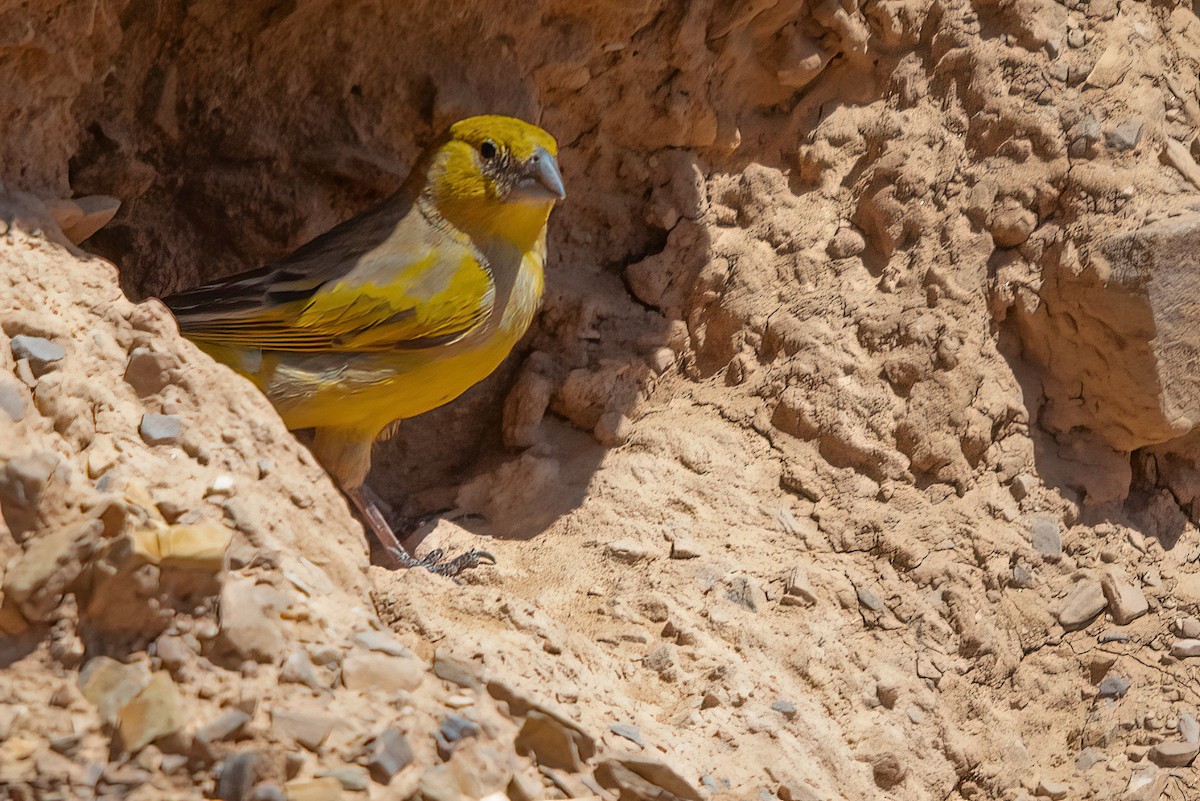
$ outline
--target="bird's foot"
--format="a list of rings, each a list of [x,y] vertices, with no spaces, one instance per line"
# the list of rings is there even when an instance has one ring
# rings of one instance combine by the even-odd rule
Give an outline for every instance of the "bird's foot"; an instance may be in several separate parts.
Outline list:
[[[458,576],[463,572],[483,564],[496,564],[495,556],[485,551],[475,549],[443,562],[444,552],[440,549],[431,550],[425,557],[419,559],[409,554],[401,548],[389,548],[385,551],[394,561],[399,568],[423,568],[435,574],[453,578]]]

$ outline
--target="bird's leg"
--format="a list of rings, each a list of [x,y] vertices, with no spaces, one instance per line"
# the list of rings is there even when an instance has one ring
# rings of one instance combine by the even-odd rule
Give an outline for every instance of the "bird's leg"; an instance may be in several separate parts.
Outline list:
[[[482,564],[496,564],[494,556],[483,550],[472,550],[446,562],[441,562],[443,552],[439,549],[432,550],[424,559],[417,559],[405,550],[382,514],[377,497],[365,484],[351,490],[346,490],[346,494],[381,548],[395,562],[397,567],[410,568],[422,567],[438,575],[454,577],[467,570]]]
[[[486,552],[473,550],[445,563],[440,562],[442,553],[436,550],[423,559],[417,559],[406,551],[383,515],[378,498],[364,483],[370,468],[372,446],[378,431],[327,427],[322,427],[315,430],[310,450],[335,480],[355,508],[361,520],[384,552],[390,556],[396,567],[412,568],[421,567],[438,574],[452,577],[482,563],[495,563],[494,557]]]

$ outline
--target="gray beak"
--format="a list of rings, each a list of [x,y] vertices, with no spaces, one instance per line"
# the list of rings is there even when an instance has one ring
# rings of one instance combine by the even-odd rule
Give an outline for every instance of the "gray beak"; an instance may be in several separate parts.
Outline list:
[[[517,187],[522,195],[534,200],[554,202],[565,199],[566,195],[558,165],[554,156],[544,149],[539,147],[525,164],[526,174]]]

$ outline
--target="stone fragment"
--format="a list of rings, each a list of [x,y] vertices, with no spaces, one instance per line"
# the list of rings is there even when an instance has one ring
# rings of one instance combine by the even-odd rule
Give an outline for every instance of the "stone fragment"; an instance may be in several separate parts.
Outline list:
[[[1038,484],[1037,479],[1028,474],[1018,474],[1012,481],[1009,486],[1010,492],[1015,500],[1019,501],[1023,500],[1031,494],[1036,488]]]
[[[620,764],[640,777],[684,801],[702,801],[702,795],[696,786],[684,778],[670,766],[658,760],[640,757],[625,757],[618,760]]]
[[[52,452],[42,451],[8,459],[0,473],[0,510],[9,529],[18,535],[35,528],[39,522],[39,503],[50,488],[54,477],[61,464],[60,458]]]
[[[647,357],[647,363],[655,373],[657,375],[662,375],[668,371],[676,362],[676,354],[672,349],[665,347],[660,347],[651,352]]]
[[[249,797],[257,779],[260,755],[254,752],[244,752],[230,755],[223,760],[220,765],[216,791],[216,797],[222,801],[243,801]]]
[[[653,557],[653,551],[643,543],[633,540],[623,539],[609,543],[605,548],[605,553],[614,560],[628,564],[633,564]]]
[[[0,374],[0,410],[13,422],[19,422],[24,419],[28,404],[26,398],[26,391],[16,379],[6,374]]]
[[[1200,745],[1193,742],[1177,741],[1159,743],[1153,746],[1148,753],[1149,759],[1160,767],[1183,767],[1190,765],[1200,751]]]
[[[535,710],[555,720],[567,730],[575,741],[581,758],[586,762],[596,755],[595,739],[574,721],[552,707],[529,697],[526,693],[502,680],[494,679],[487,683],[487,690],[492,697],[507,704],[511,715],[518,716],[527,716],[531,710]]]
[[[1102,587],[1114,620],[1119,625],[1125,625],[1146,614],[1149,610],[1148,602],[1141,589],[1136,587],[1117,571],[1110,570],[1102,577]]]
[[[537,758],[538,764],[567,771],[579,771],[583,765],[575,739],[571,735],[560,723],[542,713],[532,709],[528,714],[515,739],[515,746],[519,754],[527,755],[532,754]]]
[[[386,784],[398,773],[413,762],[414,756],[408,741],[400,730],[394,727],[389,727],[375,737],[371,745],[367,766],[372,777],[381,784]]]
[[[280,732],[288,736],[305,748],[314,752],[318,751],[332,731],[336,721],[332,717],[279,710],[271,710],[272,726]]]
[[[1121,81],[1129,67],[1132,57],[1129,51],[1117,43],[1113,43],[1103,53],[1085,80],[1085,86],[1104,89],[1111,88]]]
[[[467,719],[457,715],[448,715],[441,722],[438,729],[435,733],[435,740],[439,755],[444,760],[449,760],[457,744],[464,739],[478,736],[480,732],[478,725]]]
[[[1111,675],[1106,677],[1099,683],[1097,694],[1097,698],[1121,698],[1127,693],[1131,686],[1131,680],[1119,676]]]
[[[877,614],[881,614],[888,609],[881,599],[869,588],[864,586],[856,589],[856,595],[860,605],[868,610]]]
[[[174,361],[170,356],[144,348],[135,348],[130,354],[124,375],[124,379],[135,391],[140,396],[145,397],[159,392],[170,383],[169,370],[173,367]]]
[[[662,788],[647,780],[615,760],[605,760],[595,767],[594,776],[601,786],[617,792],[620,798],[626,801],[657,801],[664,798],[669,801],[670,795],[664,794]]]
[[[639,728],[631,724],[619,723],[610,724],[609,730],[614,734],[630,741],[641,747],[645,745]]]
[[[1140,117],[1134,117],[1110,129],[1105,136],[1108,147],[1118,151],[1127,151],[1136,148],[1139,142],[1144,120]]]
[[[1065,630],[1071,631],[1083,628],[1105,609],[1107,602],[1099,582],[1081,578],[1073,587],[1064,599],[1057,614],[1058,621]]]
[[[238,739],[251,719],[250,715],[238,709],[232,709],[223,713],[195,731],[194,739],[203,743],[211,743]]]
[[[326,771],[321,771],[316,774],[317,778],[329,777],[337,780],[343,789],[353,792],[366,792],[370,786],[370,778],[368,772],[365,768],[354,766],[345,766]]]
[[[1166,787],[1170,774],[1153,766],[1143,766],[1135,769],[1131,774],[1125,795],[1122,797],[1122,801],[1159,801]]]
[[[1200,639],[1178,639],[1173,644],[1171,650],[1172,656],[1180,659],[1191,658],[1200,656]]]
[[[1070,791],[1070,785],[1064,783],[1052,781],[1047,779],[1043,779],[1039,781],[1036,791],[1036,796],[1044,798],[1048,798],[1052,801],[1060,801],[1066,797]]]
[[[156,740],[176,732],[186,723],[181,696],[169,673],[159,672],[153,675],[147,685],[118,712],[117,727],[123,747],[128,752],[135,753]]]
[[[26,360],[35,377],[39,377],[57,367],[57,363],[65,357],[65,351],[61,346],[50,340],[41,337],[25,335],[18,335],[13,337],[10,344],[13,355],[16,360]]]
[[[106,656],[97,656],[88,661],[80,672],[78,683],[81,693],[96,709],[101,721],[108,725],[115,725],[120,710],[150,683],[151,674],[143,663],[125,664]]]
[[[1053,560],[1062,557],[1061,527],[1058,519],[1048,515],[1040,515],[1032,519],[1029,527],[1031,544],[1034,549],[1045,558]]]
[[[143,417],[139,428],[139,432],[143,440],[150,445],[163,445],[175,443],[182,434],[182,420],[179,415],[171,414],[147,413]]]
[[[402,691],[411,691],[416,689],[424,678],[426,668],[425,663],[414,657],[400,657],[379,653],[353,653],[344,659],[342,666],[342,682],[347,689],[365,692],[373,691],[392,694]]]
[[[433,671],[436,676],[464,688],[473,689],[483,686],[471,664],[454,657],[440,648],[435,654],[433,665]]]
[[[219,605],[219,642],[221,647],[242,657],[265,663],[276,661],[286,645],[284,634],[279,613],[285,605],[278,592],[269,587],[257,585],[253,579],[234,579],[226,582],[221,591]]]
[[[285,660],[280,669],[279,679],[281,683],[293,683],[302,684],[316,690],[323,689],[316,673],[315,668],[307,652],[302,649],[294,649]]]
[[[339,801],[342,796],[342,784],[335,778],[327,776],[306,780],[296,780],[285,783],[285,792],[288,801]]]
[[[522,367],[522,371],[505,401],[502,425],[504,444],[511,448],[526,448],[536,444],[541,423],[549,406],[555,385],[549,374],[553,369],[553,359],[547,353],[535,352],[528,357]]]
[[[1191,639],[1200,639],[1200,618],[1191,616],[1176,619],[1175,626],[1176,632],[1183,637]]]
[[[224,526],[206,521],[194,524],[176,524],[165,528],[157,527],[143,528],[132,534],[134,551],[151,563],[173,568],[201,570],[212,573],[219,571],[224,565],[225,555],[232,541],[233,532]]]

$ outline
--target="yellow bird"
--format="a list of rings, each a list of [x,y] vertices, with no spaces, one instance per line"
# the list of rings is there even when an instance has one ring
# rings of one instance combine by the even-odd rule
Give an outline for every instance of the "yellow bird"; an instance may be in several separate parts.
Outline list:
[[[349,498],[384,550],[404,567],[421,566],[449,576],[493,557],[477,550],[441,564],[439,552],[419,561],[404,551],[364,481],[370,468],[372,444],[389,425],[445,404],[494,371],[527,330],[542,299],[547,223],[554,204],[565,197],[554,138],[537,126],[505,116],[477,116],[456,123],[423,153],[403,187],[395,194],[270,265],[166,298],[184,334],[218,360],[251,379],[271,400],[290,429],[315,429],[311,450]]]

